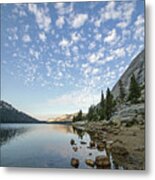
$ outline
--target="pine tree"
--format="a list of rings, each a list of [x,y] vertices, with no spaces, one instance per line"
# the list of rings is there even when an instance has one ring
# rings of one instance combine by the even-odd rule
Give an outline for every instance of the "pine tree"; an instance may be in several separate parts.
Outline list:
[[[115,104],[113,99],[113,95],[111,93],[109,88],[107,88],[105,106],[105,116],[106,120],[109,120],[111,117],[114,110],[114,106]]]
[[[92,121],[96,119],[94,119],[95,117],[94,116],[95,112],[95,108],[92,104],[92,106],[90,106],[88,111],[87,116],[88,121]]]
[[[100,120],[104,120],[105,116],[105,101],[103,91],[101,91],[101,95],[100,108],[99,112]]]
[[[80,110],[77,116],[77,120],[80,121],[82,121],[82,110]]]
[[[135,75],[133,74],[130,81],[129,93],[128,97],[128,101],[129,101],[133,104],[138,103],[138,98],[139,98],[141,94],[140,87],[135,78]]]
[[[126,96],[124,86],[122,80],[119,80],[119,89],[120,93],[119,91],[120,95],[119,93],[119,98],[122,104],[124,102],[125,94]]]
[[[75,117],[74,115],[72,121],[74,122],[78,121],[82,121],[83,119],[83,114],[81,109]]]

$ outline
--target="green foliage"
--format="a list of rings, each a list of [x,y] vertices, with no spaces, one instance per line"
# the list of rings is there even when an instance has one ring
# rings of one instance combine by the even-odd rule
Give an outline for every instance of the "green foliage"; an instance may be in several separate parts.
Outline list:
[[[128,97],[128,101],[129,101],[133,104],[138,103],[138,98],[140,97],[141,93],[140,87],[135,78],[134,74],[133,74],[130,81],[129,93]]]
[[[90,106],[88,110],[87,117],[88,121],[93,121],[94,120],[95,110],[95,106],[91,105],[93,106]]]
[[[9,104],[3,101],[0,101],[0,123],[37,123],[41,122],[32,117],[24,113],[19,111],[14,108]],[[7,108],[8,107],[10,108]]]
[[[119,94],[119,98],[121,103],[123,103],[126,95],[125,92],[124,86],[122,80],[119,80],[119,92],[120,90]]]
[[[78,116],[73,116],[73,117],[72,121],[75,122],[84,120],[83,119],[83,115],[82,110],[80,110],[77,115]]]
[[[116,104],[113,98],[113,95],[111,93],[109,88],[107,88],[106,96],[105,107],[105,116],[106,120],[109,120],[111,117],[114,110],[115,104]]]
[[[105,118],[105,101],[103,92],[102,90],[101,95],[100,108],[98,114],[99,112],[99,118],[100,120],[104,120]]]

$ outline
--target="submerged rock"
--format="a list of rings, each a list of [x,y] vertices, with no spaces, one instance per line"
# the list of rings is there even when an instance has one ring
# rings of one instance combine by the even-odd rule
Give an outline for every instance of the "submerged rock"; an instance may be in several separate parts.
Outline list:
[[[77,152],[78,148],[79,147],[74,146],[72,149],[76,152]]]
[[[95,162],[94,161],[90,159],[86,159],[85,162],[88,166],[94,167],[95,166]]]
[[[89,153],[89,156],[93,155],[91,154],[93,153]]]
[[[97,168],[106,168],[110,166],[110,162],[108,157],[106,156],[104,156],[100,155],[102,156],[97,156],[95,160],[95,165],[96,163]]]
[[[75,142],[72,138],[70,142],[71,145],[75,145]]]
[[[87,144],[87,142],[83,141],[79,142],[82,144]]]
[[[74,168],[78,168],[79,166],[79,160],[76,158],[72,158],[71,160],[71,164]]]
[[[90,141],[89,146],[91,147],[89,148],[94,148],[95,146],[95,142],[94,141]]]

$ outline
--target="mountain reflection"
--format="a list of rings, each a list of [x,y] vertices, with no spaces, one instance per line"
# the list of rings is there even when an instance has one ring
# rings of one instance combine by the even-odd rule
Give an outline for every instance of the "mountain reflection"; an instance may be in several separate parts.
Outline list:
[[[20,128],[1,128],[0,135],[0,144],[1,146],[5,144],[6,143],[7,143],[14,138],[28,131],[28,128],[22,128],[24,127]]]

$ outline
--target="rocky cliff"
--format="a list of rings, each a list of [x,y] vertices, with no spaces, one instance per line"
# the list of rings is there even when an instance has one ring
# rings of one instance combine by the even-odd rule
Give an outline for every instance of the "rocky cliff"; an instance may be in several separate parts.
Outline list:
[[[137,81],[140,85],[144,85],[145,77],[145,50],[144,50],[136,56],[132,61],[128,68],[127,69],[123,74],[120,79],[121,79],[124,85],[125,90],[128,91],[130,83],[130,79],[132,75],[133,74],[134,74]],[[119,82],[117,82],[113,88],[112,91],[112,93],[115,99],[116,98],[119,96]]]

